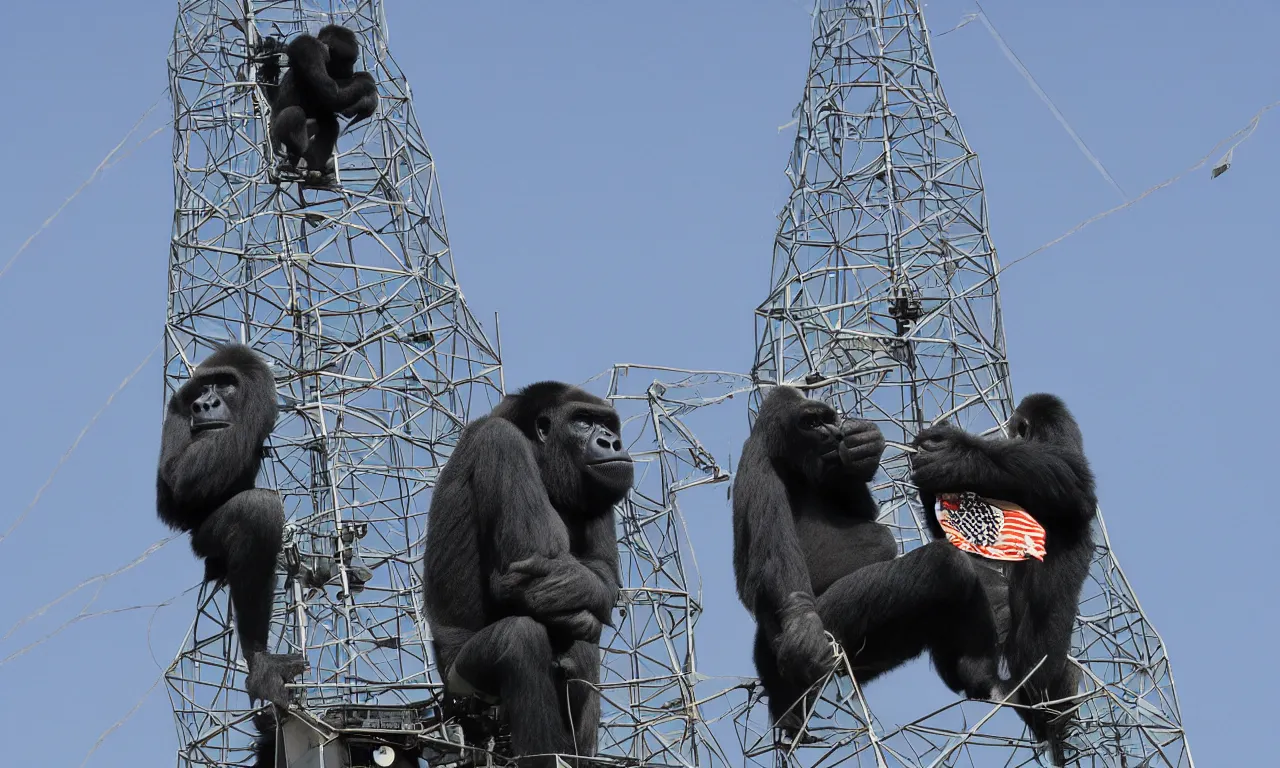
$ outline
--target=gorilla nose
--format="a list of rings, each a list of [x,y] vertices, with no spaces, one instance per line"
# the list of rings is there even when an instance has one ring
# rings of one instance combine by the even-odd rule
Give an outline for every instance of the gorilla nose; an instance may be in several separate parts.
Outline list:
[[[588,444],[585,458],[587,463],[595,464],[618,461],[630,462],[631,458],[623,446],[621,439],[609,429],[598,429],[592,440]]]
[[[211,398],[202,398],[193,403],[192,408],[193,414],[199,414],[221,407],[221,402],[217,397]]]

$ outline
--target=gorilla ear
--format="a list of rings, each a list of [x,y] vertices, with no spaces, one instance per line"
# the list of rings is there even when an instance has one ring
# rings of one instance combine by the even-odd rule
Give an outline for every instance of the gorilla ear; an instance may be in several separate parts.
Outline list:
[[[545,444],[549,436],[551,429],[551,419],[543,414],[537,418],[535,424],[535,429],[540,443]]]

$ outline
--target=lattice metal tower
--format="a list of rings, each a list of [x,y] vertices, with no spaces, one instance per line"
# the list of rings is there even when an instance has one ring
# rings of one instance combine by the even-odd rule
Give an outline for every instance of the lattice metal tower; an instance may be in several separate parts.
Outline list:
[[[945,418],[972,432],[995,432],[1009,418],[1013,405],[997,285],[998,262],[989,234],[979,165],[942,93],[919,0],[817,0],[811,59],[788,176],[793,186],[775,241],[771,293],[757,310],[758,349],[753,374],[758,382],[809,383],[841,412],[875,420],[891,442],[906,443],[922,428]],[[1095,766],[1191,766],[1170,671],[1160,639],[1143,614],[1112,553],[1099,517],[1098,546],[1080,610],[1072,653],[1085,672],[1073,764]],[[789,752],[772,750],[766,715],[758,705],[738,717],[744,750],[759,764],[991,766],[1035,764],[1034,748],[1015,717],[984,702],[958,702],[906,724],[882,727],[845,677],[830,684],[808,731],[818,742]],[[903,450],[889,446],[877,491],[883,522],[893,528],[904,552],[927,539]]]
[[[258,485],[280,491],[289,520],[271,641],[276,651],[305,653],[312,668],[300,680],[304,719],[330,715],[330,724],[419,732],[433,721],[430,684],[436,682],[421,610],[419,565],[429,490],[466,421],[497,403],[502,387],[498,354],[466,307],[454,273],[433,161],[418,127],[406,81],[387,49],[387,30],[381,0],[181,0],[169,65],[175,124],[174,156],[176,209],[170,260],[165,374],[166,398],[217,343],[232,340],[248,343],[273,365],[280,395],[280,415]],[[345,24],[360,37],[363,67],[376,77],[381,100],[376,116],[339,140],[338,190],[325,192],[271,181],[275,160],[267,139],[266,106],[249,53],[265,34],[288,38],[330,22]],[[243,680],[245,667],[228,619],[226,593],[206,586],[190,633],[168,676],[183,766],[246,765],[252,731]],[[429,703],[381,710],[354,705]],[[317,744],[333,732],[316,724]]]

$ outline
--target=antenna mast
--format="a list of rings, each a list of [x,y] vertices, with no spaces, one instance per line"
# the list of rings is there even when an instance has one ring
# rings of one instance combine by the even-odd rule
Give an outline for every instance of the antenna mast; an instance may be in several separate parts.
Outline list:
[[[432,719],[431,686],[437,682],[421,607],[420,556],[430,489],[468,419],[494,405],[501,396],[500,359],[463,300],[454,271],[433,159],[419,130],[406,80],[390,55],[382,0],[180,0],[169,69],[174,111],[175,215],[170,257],[165,350],[166,399],[216,344],[239,340],[266,357],[275,374],[282,407],[258,485],[279,491],[289,519],[271,637],[274,652],[305,654],[311,664],[297,692],[312,747],[333,741],[336,727],[421,731]],[[361,43],[363,67],[377,79],[381,101],[375,116],[338,141],[338,188],[324,191],[274,181],[275,158],[267,136],[266,105],[250,53],[263,36],[289,38],[331,22],[352,28]],[[179,734],[179,763],[184,768],[249,765],[254,729],[226,592],[207,583],[198,598],[198,615],[167,678]]]

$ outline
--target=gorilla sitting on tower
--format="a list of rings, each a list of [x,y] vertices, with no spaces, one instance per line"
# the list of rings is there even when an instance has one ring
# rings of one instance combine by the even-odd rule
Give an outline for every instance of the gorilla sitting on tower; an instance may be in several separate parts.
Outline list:
[[[765,396],[753,429],[745,443],[733,490],[734,567],[739,597],[758,623],[753,656],[775,726],[791,735],[804,724],[796,706],[835,665],[827,631],[840,643],[858,680],[863,684],[928,650],[939,676],[950,689],[974,698],[990,698],[998,683],[995,649],[996,627],[973,562],[947,542],[933,542],[900,556],[892,531],[877,522],[878,507],[868,487],[886,444],[878,428],[870,421],[850,420],[839,424],[835,409],[790,387],[778,386]]]
[[[344,27],[328,24],[315,37],[304,33],[285,45],[270,37],[264,38],[257,49],[258,80],[271,107],[270,135],[273,146],[286,152],[278,170],[298,173],[298,161],[305,161],[305,181],[314,187],[333,184],[336,169],[333,154],[340,131],[337,114],[350,118],[349,127],[372,115],[378,102],[376,82],[369,73],[353,71],[360,51],[355,33]],[[281,77],[280,53],[288,54],[289,68]]]
[[[489,415],[467,426],[440,476],[429,511],[424,569],[425,601],[439,669],[447,694],[501,702],[510,729],[512,750],[522,766],[554,766],[554,753],[594,756],[599,717],[599,642],[603,625],[609,624],[620,585],[614,505],[624,498],[633,481],[633,462],[621,443],[619,415],[607,402],[566,384],[542,381],[504,398]]]
[[[233,343],[220,347],[192,371],[190,379],[170,398],[165,415],[157,479],[157,513],[170,528],[190,532],[193,551],[205,561],[205,580],[227,584],[243,656],[248,666],[246,688],[251,700],[267,700],[281,707],[288,707],[287,683],[306,669],[302,656],[267,653],[277,558],[282,545],[284,510],[277,493],[254,487],[265,443],[275,425],[277,410],[275,383],[270,368],[248,347]]]

